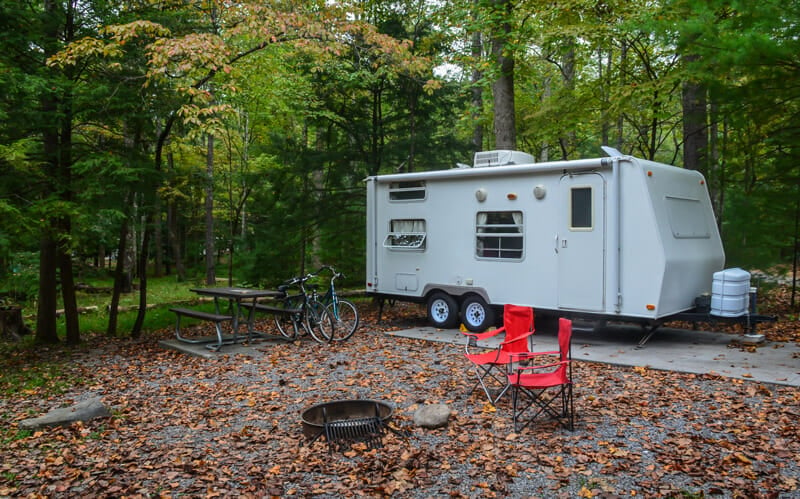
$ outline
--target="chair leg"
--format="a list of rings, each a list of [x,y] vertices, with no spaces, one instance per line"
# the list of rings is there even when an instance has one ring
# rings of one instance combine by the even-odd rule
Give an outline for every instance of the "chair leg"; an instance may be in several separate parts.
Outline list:
[[[485,379],[488,378],[494,379],[499,384],[503,384],[503,380],[494,375],[493,371],[494,367],[492,366],[486,368],[477,364],[474,367],[477,379],[471,390],[467,393],[470,394],[479,386],[481,387],[490,403],[495,405],[508,390],[511,385],[504,384],[500,392],[496,396],[492,396],[490,387],[486,384]]]
[[[568,394],[568,401],[569,405],[568,412],[568,421],[569,425],[568,428],[570,431],[574,431],[574,423],[575,415],[574,408],[573,387],[571,383],[567,386]]]
[[[545,414],[559,421],[560,425],[566,427],[569,431],[574,431],[574,404],[571,383],[561,387],[560,393],[555,393],[553,397],[546,400],[542,397],[548,390],[531,390],[515,385],[511,385],[514,432],[519,432],[541,416]],[[522,417],[530,411],[530,416]],[[526,396],[527,400],[523,400]]]

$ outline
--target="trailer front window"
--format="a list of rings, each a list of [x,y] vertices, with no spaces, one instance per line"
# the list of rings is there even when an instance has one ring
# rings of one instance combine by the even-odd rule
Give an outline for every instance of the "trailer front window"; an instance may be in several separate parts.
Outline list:
[[[424,219],[395,219],[390,221],[389,233],[384,241],[383,246],[390,249],[415,250],[424,250],[426,237],[426,224]]]
[[[523,256],[524,245],[523,232],[523,216],[521,211],[505,211],[501,212],[478,212],[476,222],[476,256],[480,258],[515,260],[521,260]]]
[[[389,199],[392,201],[407,201],[424,200],[426,196],[426,189],[424,181],[405,181],[403,182],[394,182],[390,184],[389,193]]]

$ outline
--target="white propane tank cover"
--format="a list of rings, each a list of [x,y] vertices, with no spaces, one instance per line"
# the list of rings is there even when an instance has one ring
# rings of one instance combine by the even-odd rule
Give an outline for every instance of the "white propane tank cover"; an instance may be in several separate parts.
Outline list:
[[[750,289],[750,273],[740,268],[731,268],[714,273],[712,285],[711,314],[723,317],[736,317],[744,315],[749,312]]]

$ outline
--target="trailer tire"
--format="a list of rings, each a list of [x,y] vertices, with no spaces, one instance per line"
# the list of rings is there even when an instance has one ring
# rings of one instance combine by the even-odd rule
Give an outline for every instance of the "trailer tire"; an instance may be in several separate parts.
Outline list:
[[[458,324],[458,305],[455,299],[451,296],[443,292],[435,292],[429,298],[427,304],[428,319],[431,324],[438,328],[446,329],[453,328]]]
[[[490,326],[494,324],[495,318],[494,310],[479,296],[473,295],[464,300],[461,309],[461,321],[469,331],[479,333],[484,331]]]

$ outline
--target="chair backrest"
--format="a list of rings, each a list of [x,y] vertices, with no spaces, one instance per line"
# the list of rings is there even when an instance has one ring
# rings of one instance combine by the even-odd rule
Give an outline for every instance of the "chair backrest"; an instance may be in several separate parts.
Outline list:
[[[563,318],[559,318],[559,325],[558,338],[560,355],[561,361],[565,361],[571,359],[571,347],[572,321],[569,319]]]
[[[504,309],[505,344],[502,350],[509,354],[516,353],[525,353],[529,352],[529,343],[528,338],[524,338],[519,341],[512,341],[524,334],[533,330],[534,320],[534,310],[530,307],[525,307],[516,305],[506,304]]]

